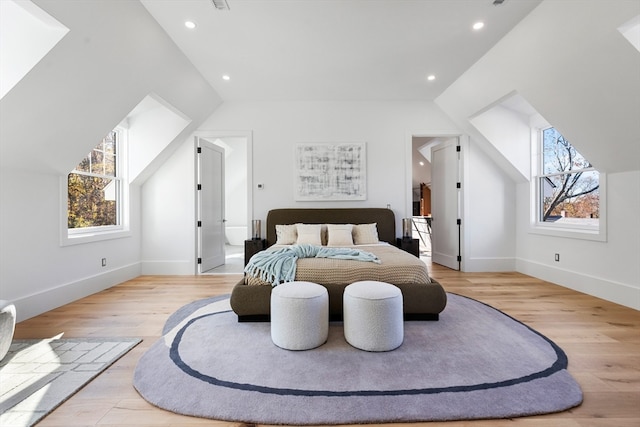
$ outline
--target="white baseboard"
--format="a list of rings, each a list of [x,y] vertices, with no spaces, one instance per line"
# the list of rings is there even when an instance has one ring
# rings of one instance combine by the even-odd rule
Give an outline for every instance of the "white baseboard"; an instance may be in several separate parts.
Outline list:
[[[126,281],[140,276],[140,263],[134,263],[129,265],[107,271],[94,276],[84,278],[70,283],[62,284],[46,290],[14,300],[13,302],[16,307],[17,317],[17,322],[22,321],[69,303],[85,297]]]
[[[516,271],[584,293],[590,295],[634,309],[640,310],[640,288],[626,284],[584,274],[522,259],[516,259]]]
[[[141,270],[143,275],[192,275],[196,274],[194,263],[193,261],[161,261],[141,261]]]
[[[472,257],[464,260],[462,268],[464,272],[495,272],[514,271],[516,263],[515,258],[511,257],[498,258],[498,257],[485,258],[481,257]]]

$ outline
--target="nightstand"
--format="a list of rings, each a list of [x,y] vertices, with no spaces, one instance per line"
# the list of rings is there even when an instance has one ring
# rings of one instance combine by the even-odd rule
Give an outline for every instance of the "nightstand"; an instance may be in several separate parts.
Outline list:
[[[419,251],[419,239],[415,239],[413,238],[409,239],[401,238],[397,238],[397,247],[418,257],[420,256]]]
[[[250,240],[245,240],[244,245],[244,265],[246,266],[252,256],[266,248],[266,239],[252,239]]]

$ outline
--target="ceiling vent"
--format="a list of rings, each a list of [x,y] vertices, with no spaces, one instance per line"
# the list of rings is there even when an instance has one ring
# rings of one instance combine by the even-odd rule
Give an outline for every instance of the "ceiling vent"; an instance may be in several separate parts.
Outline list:
[[[227,0],[211,0],[215,8],[219,10],[230,10]]]

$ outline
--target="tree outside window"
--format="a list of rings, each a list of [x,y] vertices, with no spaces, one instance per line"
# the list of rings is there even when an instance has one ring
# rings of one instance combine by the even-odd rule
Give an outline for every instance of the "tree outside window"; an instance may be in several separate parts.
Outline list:
[[[112,131],[88,154],[68,176],[68,215],[67,225],[69,230],[78,229],[85,229],[91,227],[104,227],[120,225],[119,200],[121,192],[119,172],[117,164],[118,145],[119,131]]]
[[[598,226],[600,197],[599,173],[592,166],[554,127],[542,130],[542,173],[539,177],[540,185],[540,222],[556,222],[566,225],[589,226]]]

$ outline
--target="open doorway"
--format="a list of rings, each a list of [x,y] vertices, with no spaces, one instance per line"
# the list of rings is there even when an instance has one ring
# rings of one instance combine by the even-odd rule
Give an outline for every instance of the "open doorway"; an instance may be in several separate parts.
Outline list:
[[[419,239],[420,257],[431,258],[432,243],[431,234],[431,162],[430,147],[436,143],[437,138],[431,137],[412,137],[412,207],[413,237]]]
[[[252,211],[251,164],[252,140],[250,132],[209,132],[198,135],[200,139],[224,149],[224,199],[217,202],[224,207],[224,230],[222,238],[224,242],[224,263],[214,268],[206,270],[197,270],[201,274],[242,274],[244,266],[244,241],[249,237]]]
[[[412,167],[411,190],[411,202],[413,237],[420,240],[420,257],[426,262],[434,262],[460,271],[461,253],[461,174],[459,142],[459,136],[419,136],[413,135],[411,141],[411,163]]]

